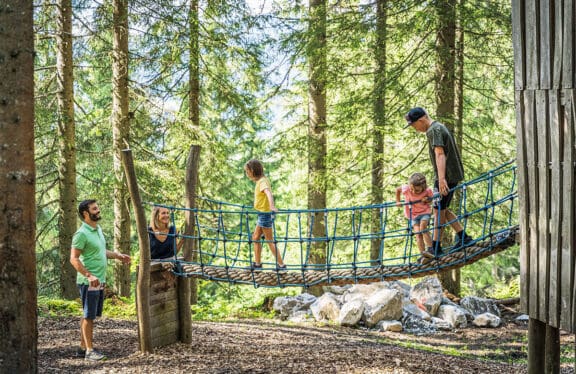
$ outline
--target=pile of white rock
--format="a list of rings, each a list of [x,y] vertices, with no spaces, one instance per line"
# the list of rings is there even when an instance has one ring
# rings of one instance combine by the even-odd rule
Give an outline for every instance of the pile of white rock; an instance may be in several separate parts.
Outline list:
[[[444,296],[442,287],[437,277],[429,277],[412,287],[400,281],[325,287],[325,293],[319,297],[306,293],[295,296],[279,297],[275,299],[273,308],[279,315],[281,319],[296,322],[318,321],[333,323],[344,326],[361,326],[382,331],[404,331],[412,333],[430,333],[440,330],[449,330],[465,328],[470,323],[479,327],[497,327],[501,324],[500,311],[495,301],[471,296],[462,298],[458,305]]]

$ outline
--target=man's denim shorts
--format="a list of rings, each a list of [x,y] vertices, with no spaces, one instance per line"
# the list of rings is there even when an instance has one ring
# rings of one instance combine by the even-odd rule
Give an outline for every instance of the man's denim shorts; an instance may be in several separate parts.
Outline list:
[[[78,287],[83,307],[83,318],[93,320],[97,317],[101,317],[102,313],[104,297],[104,289],[94,290],[88,290],[89,286],[82,284],[77,284]]]

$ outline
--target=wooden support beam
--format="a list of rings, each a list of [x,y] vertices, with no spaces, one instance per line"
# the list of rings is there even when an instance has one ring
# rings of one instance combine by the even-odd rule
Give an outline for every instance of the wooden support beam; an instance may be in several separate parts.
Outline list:
[[[545,373],[545,350],[546,328],[546,324],[534,318],[530,318],[528,328],[528,374],[540,374]]]
[[[136,302],[138,318],[140,351],[144,353],[152,353],[153,349],[151,337],[150,316],[150,310],[149,306],[150,298],[150,247],[147,226],[138,187],[131,150],[125,148],[122,152],[122,160],[127,180],[128,188],[132,203],[135,217],[139,241],[140,257],[137,280],[136,291]]]
[[[560,334],[559,329],[546,324],[545,354],[545,373],[550,374],[560,374]]]

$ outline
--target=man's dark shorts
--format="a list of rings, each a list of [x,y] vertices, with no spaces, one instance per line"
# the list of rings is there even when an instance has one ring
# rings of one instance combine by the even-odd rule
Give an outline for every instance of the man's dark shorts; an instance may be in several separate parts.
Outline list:
[[[453,189],[459,184],[456,183],[448,183],[449,190],[448,195],[444,196],[441,195],[441,199],[439,200],[435,199],[434,201],[433,208],[439,210],[444,210],[449,208],[451,201],[453,197],[454,191]],[[437,180],[436,180],[434,184],[434,191],[435,193],[439,191],[439,184]]]
[[[102,313],[104,297],[104,289],[94,290],[88,290],[89,286],[87,285],[77,284],[78,287],[83,307],[83,318],[93,320],[97,317],[101,317]]]

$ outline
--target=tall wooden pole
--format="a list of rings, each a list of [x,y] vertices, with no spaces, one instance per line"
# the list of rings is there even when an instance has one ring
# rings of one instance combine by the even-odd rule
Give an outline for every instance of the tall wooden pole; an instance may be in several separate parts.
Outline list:
[[[135,217],[139,241],[140,255],[140,261],[138,269],[136,292],[136,302],[138,318],[139,336],[140,350],[144,353],[150,353],[153,351],[151,335],[150,306],[150,247],[146,221],[143,207],[139,192],[131,151],[129,148],[122,150],[122,158]]]
[[[186,223],[185,228],[185,236],[194,236],[194,225],[195,217],[192,209],[196,208],[196,196],[198,177],[200,147],[196,145],[190,146],[186,169],[186,206],[189,210],[186,211],[185,216]],[[191,291],[197,292],[197,287],[192,287],[192,281],[188,278],[180,278],[179,283],[179,287],[180,333],[180,340],[184,343],[192,343],[191,328],[191,313],[190,306],[192,298],[197,299],[197,295]],[[183,247],[183,254],[185,261],[197,260],[196,241],[186,238]]]

